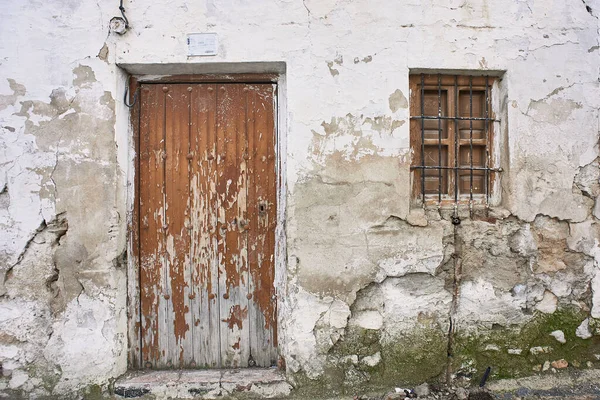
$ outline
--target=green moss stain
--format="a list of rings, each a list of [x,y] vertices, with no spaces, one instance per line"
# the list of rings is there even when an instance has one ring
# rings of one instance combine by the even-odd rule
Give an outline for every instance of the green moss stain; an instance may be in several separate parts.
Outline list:
[[[310,379],[302,374],[295,374],[293,378],[296,388],[294,395],[306,398],[318,398],[325,394],[329,396],[362,394],[380,392],[399,385],[409,386],[419,384],[425,381],[432,382],[444,374],[447,363],[447,337],[441,330],[420,326],[411,333],[392,339],[382,339],[379,331],[354,327],[347,330],[345,336],[337,342],[329,352],[323,374],[316,379]],[[378,364],[371,366],[363,362],[364,358],[372,356],[380,353],[381,359]]]
[[[336,368],[335,370],[327,369],[322,375],[315,379],[311,379],[301,372],[300,373],[292,374],[293,387],[292,398],[297,399],[319,399],[325,397],[339,396],[345,393],[348,389],[343,387],[343,382],[335,382],[335,377],[340,371]]]
[[[540,370],[544,363],[564,359],[569,362],[569,368],[586,368],[589,361],[596,367],[600,365],[594,354],[600,354],[600,337],[596,336],[585,340],[575,336],[576,329],[588,315],[576,309],[563,309],[549,315],[538,313],[529,323],[519,328],[508,328],[500,327],[473,335],[460,330],[455,333],[452,362],[452,367],[455,374],[477,378],[481,377],[488,366],[492,367],[491,378],[497,379],[508,378],[514,378],[533,375]],[[560,329],[565,335],[566,343],[562,344],[549,334]],[[513,352],[520,350],[521,354],[510,354],[509,349]],[[531,348],[540,348],[532,352]]]
[[[32,364],[25,368],[30,378],[36,378],[41,380],[41,385],[48,393],[52,393],[55,387],[58,383],[60,379],[61,372],[55,371],[50,367],[45,368],[40,365]]]
[[[432,382],[444,375],[447,364],[447,336],[442,331],[433,329],[421,329],[411,334],[394,340],[382,347],[382,362],[384,370],[381,376],[381,382],[383,386],[388,387],[393,384],[415,385],[425,382]]]
[[[99,385],[89,385],[85,390],[83,394],[83,399],[88,400],[100,400],[105,399],[102,387]]]
[[[382,338],[380,331],[349,327],[344,337],[335,344],[327,355],[323,374],[316,379],[310,379],[302,373],[294,374],[294,398],[320,398],[324,396],[344,396],[380,392],[398,386],[412,386],[425,382],[432,383],[444,379],[448,360],[447,335],[441,329],[431,326],[417,325],[413,331],[394,339]],[[565,308],[550,315],[540,313],[535,315],[530,322],[520,327],[497,327],[472,334],[460,329],[456,331],[450,363],[453,373],[457,376],[466,376],[478,381],[488,366],[492,367],[491,379],[514,378],[535,375],[540,371],[544,363],[564,359],[569,362],[569,368],[588,368],[589,362],[595,368],[600,368],[600,362],[596,357],[600,352],[600,323],[590,319],[590,330],[597,334],[589,339],[582,339],[576,336],[576,330],[583,320],[589,317],[585,313],[575,308]],[[379,352],[382,361],[371,367],[362,360]],[[557,330],[563,331],[567,343],[559,343],[550,333]],[[541,348],[540,352],[530,352],[531,348]]]
[[[380,338],[380,331],[376,330],[366,329],[355,327],[347,329],[345,336],[340,339],[335,345],[330,352],[331,355],[342,357],[357,355],[359,358],[372,355],[381,350]]]

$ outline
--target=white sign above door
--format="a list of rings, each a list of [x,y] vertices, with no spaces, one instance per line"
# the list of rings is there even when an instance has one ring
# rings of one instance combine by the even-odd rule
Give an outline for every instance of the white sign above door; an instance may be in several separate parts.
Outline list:
[[[193,33],[187,35],[188,56],[212,56],[217,55],[218,47],[218,38],[216,33]]]

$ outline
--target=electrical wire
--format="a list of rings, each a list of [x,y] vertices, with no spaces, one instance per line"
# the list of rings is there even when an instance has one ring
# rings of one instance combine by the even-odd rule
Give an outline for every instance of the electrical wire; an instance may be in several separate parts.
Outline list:
[[[121,12],[123,18],[125,22],[125,27],[126,29],[129,28],[129,23],[127,18],[125,14],[125,9],[123,5],[123,0],[120,0],[120,4],[119,9]]]
[[[138,93],[139,87],[135,90],[133,98],[133,100],[130,104],[128,101],[129,101],[129,88],[130,84],[131,76],[129,76],[124,95],[124,103],[126,107],[131,108],[136,104],[138,96]]]

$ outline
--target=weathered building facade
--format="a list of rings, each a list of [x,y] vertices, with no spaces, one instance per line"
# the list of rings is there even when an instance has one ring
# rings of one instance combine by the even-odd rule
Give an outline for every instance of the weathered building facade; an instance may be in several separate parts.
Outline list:
[[[130,27],[118,35],[110,19],[120,14],[118,1],[1,1],[0,56],[0,362],[2,395],[65,398],[97,388],[107,391],[115,379],[133,368],[226,367],[279,364],[292,386],[331,393],[477,375],[491,365],[493,378],[543,373],[544,363],[564,359],[573,368],[600,368],[600,209],[599,122],[600,96],[599,3],[594,0],[454,0],[445,2],[325,1],[128,1],[124,5]],[[215,281],[221,313],[213,317],[218,343],[198,331],[207,324],[193,317],[213,293],[204,279],[194,279],[194,265],[204,265],[201,257],[216,257],[214,273],[229,278]],[[465,83],[450,97],[451,88],[418,86],[421,74],[429,79],[487,78],[478,117],[473,114],[473,84]],[[485,190],[453,200],[460,162],[473,168],[473,143],[483,148],[480,173],[466,168],[460,188],[472,188],[483,175]],[[216,55],[189,55],[191,33],[217,33]],[[215,116],[215,128],[185,131],[202,112]],[[425,137],[425,107],[437,108],[433,138]],[[449,167],[420,178],[429,149],[433,160]],[[193,251],[194,244],[221,232],[225,239],[204,245],[213,255]],[[227,270],[229,243],[237,243],[237,269]],[[228,120],[246,135],[230,148]],[[230,93],[238,113],[210,97]],[[485,119],[486,142],[474,142],[473,130]],[[217,355],[198,362],[200,341]],[[273,346],[260,355],[252,354],[253,340]],[[216,169],[192,169],[195,162],[213,161]],[[191,146],[207,132],[214,132],[214,141]],[[268,265],[269,273],[253,275],[252,265]],[[162,195],[175,182],[174,204]],[[229,199],[226,194],[233,186],[246,188]],[[220,200],[210,200],[193,202],[214,191]],[[151,323],[159,318],[170,336]],[[167,260],[143,263],[157,253]],[[176,128],[170,115],[184,115]],[[171,269],[181,260],[190,270]],[[214,104],[196,112],[193,104]],[[261,329],[245,328],[259,319]],[[166,134],[152,142],[153,131]],[[167,218],[179,206],[186,211]],[[457,99],[470,91],[470,102]],[[176,130],[185,141],[172,140]],[[166,275],[148,275],[163,268]]]

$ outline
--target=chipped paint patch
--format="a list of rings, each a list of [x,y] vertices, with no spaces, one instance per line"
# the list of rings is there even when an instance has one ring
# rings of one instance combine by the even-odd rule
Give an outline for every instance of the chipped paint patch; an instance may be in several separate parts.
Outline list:
[[[392,93],[389,97],[388,101],[390,110],[394,113],[396,112],[400,109],[404,109],[408,108],[408,101],[403,92],[398,89]]]

